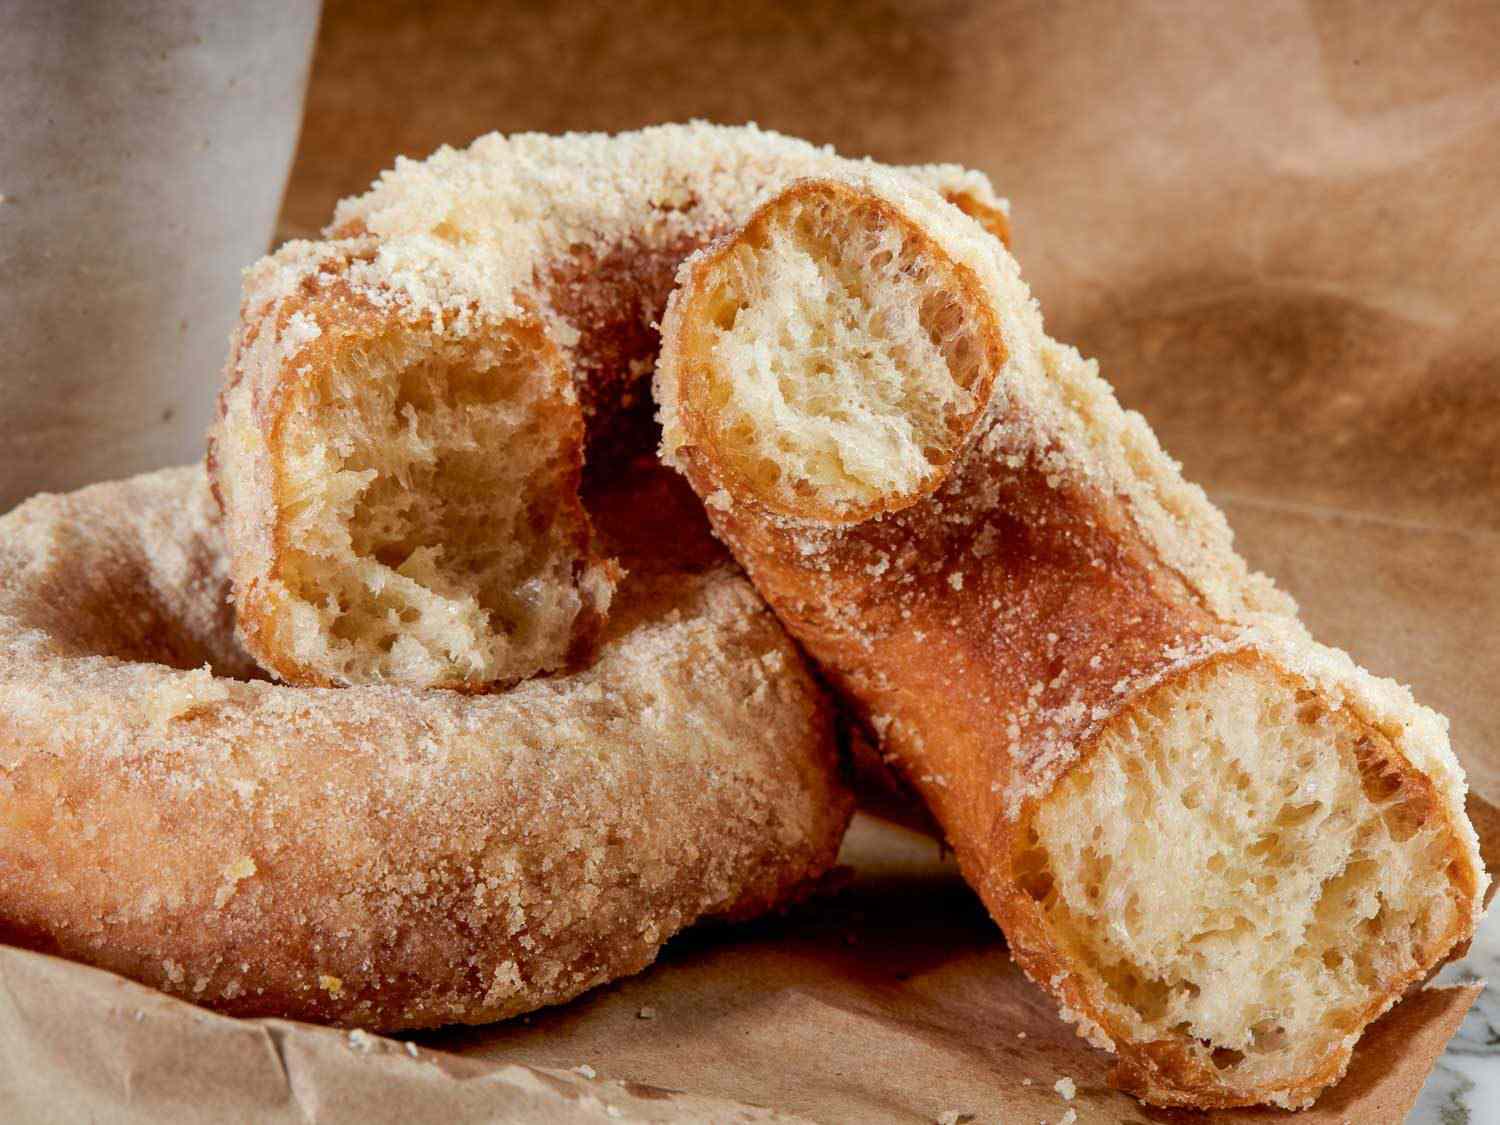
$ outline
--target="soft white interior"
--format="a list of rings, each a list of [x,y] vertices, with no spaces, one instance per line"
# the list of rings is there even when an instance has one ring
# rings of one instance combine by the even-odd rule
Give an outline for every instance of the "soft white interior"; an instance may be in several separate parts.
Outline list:
[[[970,389],[981,375],[984,350],[951,267],[921,236],[872,209],[834,210],[822,196],[792,199],[725,258],[708,301],[713,378],[709,407],[715,414],[720,454],[754,489],[771,497],[838,510],[865,507],[918,491],[953,454],[962,421],[976,406]]]
[[[419,684],[513,680],[558,666],[566,655],[581,602],[574,577],[579,527],[557,475],[566,472],[568,432],[557,416],[556,381],[538,354],[505,339],[485,348],[437,347],[400,335],[355,349],[307,388],[306,398],[284,424],[282,474],[288,552],[282,578],[292,598],[287,626],[296,660],[340,682],[391,680]]]
[[[1309,1066],[1361,1025],[1371,1004],[1430,964],[1458,919],[1444,826],[1419,782],[1391,766],[1391,750],[1376,733],[1261,666],[1232,663],[1205,670],[1150,697],[1103,740],[1094,755],[1060,784],[1035,815],[1020,875],[1058,936],[1095,968],[1112,1011],[1137,1040],[1183,1039],[1232,1086],[1250,1088],[1297,1057]]]

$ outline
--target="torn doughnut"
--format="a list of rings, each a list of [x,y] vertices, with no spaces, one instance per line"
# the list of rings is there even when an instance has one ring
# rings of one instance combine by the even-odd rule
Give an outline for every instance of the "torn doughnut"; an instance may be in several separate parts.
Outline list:
[[[244,645],[285,682],[325,686],[386,682],[476,690],[503,687],[530,676],[584,663],[598,638],[619,574],[595,549],[590,521],[579,500],[583,425],[570,374],[536,317],[525,312],[458,334],[404,315],[405,297],[375,292],[359,282],[375,251],[347,244],[313,244],[259,266],[248,278],[245,317],[211,448],[216,489],[230,518],[239,629]]]
[[[749,917],[797,898],[832,864],[852,803],[839,775],[827,706],[794,647],[747,583],[711,553],[656,553],[622,584],[595,662],[584,672],[528,681],[504,693],[476,695],[376,685],[330,690],[267,683],[236,639],[227,602],[228,570],[218,513],[200,468],[170,470],[28,502],[0,520],[0,940],[90,963],[233,1015],[286,1017],[383,1030],[491,1021],[555,1003],[647,966],[671,935],[705,916]],[[623,484],[595,507],[602,528],[636,525],[639,497]]]
[[[483,136],[464,152],[443,148],[424,162],[401,160],[366,195],[340,204],[326,242],[292,242],[250,271],[210,449],[209,466],[224,508],[241,641],[262,666],[288,683],[326,686],[383,682],[482,691],[586,663],[603,626],[620,573],[598,546],[577,496],[585,451],[601,472],[655,443],[641,381],[654,369],[659,318],[682,258],[746,219],[760,200],[798,177],[874,166],[759,129],[694,123],[618,135]],[[983,176],[948,165],[892,172],[945,192],[1001,239],[1009,234],[1004,206]]]
[[[1049,338],[1012,257],[962,213],[922,187],[871,171],[792,184],[735,231],[685,264],[665,319],[658,377],[665,458],[683,471],[755,585],[867,723],[885,758],[925,799],[1022,966],[1091,1042],[1119,1054],[1116,1082],[1151,1103],[1176,1106],[1306,1105],[1343,1073],[1360,1032],[1474,932],[1487,880],[1464,808],[1465,783],[1442,718],[1307,635],[1290,600],[1236,556],[1225,519],[1162,451],[1142,418],[1122,410],[1093,363]]]

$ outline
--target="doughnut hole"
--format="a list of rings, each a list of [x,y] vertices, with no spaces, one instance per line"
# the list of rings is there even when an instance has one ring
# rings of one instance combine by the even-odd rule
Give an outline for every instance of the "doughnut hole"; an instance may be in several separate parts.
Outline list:
[[[315,365],[295,388],[280,420],[277,494],[282,542],[278,576],[286,591],[280,648],[325,683],[391,681],[424,686],[500,686],[565,664],[586,616],[607,607],[610,591],[608,572],[588,565],[589,526],[576,497],[582,423],[555,352],[539,329],[513,323],[504,329],[456,342],[401,325],[379,335],[347,339],[333,362]]]
[[[1065,777],[1037,810],[1024,834],[1016,874],[1059,945],[1092,971],[1089,987],[1110,1022],[1139,1042],[1167,1041],[1182,1049],[1229,1092],[1254,1098],[1259,1087],[1326,1066],[1387,1001],[1430,969],[1449,947],[1473,897],[1452,857],[1451,831],[1425,777],[1403,762],[1384,735],[1258,660],[1213,663],[1152,691],[1106,729],[1092,755]]]
[[[681,413],[693,441],[710,447],[731,492],[750,494],[773,511],[834,522],[854,522],[877,512],[904,507],[936,487],[984,405],[1004,353],[992,315],[967,271],[952,261],[927,234],[879,198],[831,182],[797,184],[765,207],[701,272],[681,329]]]

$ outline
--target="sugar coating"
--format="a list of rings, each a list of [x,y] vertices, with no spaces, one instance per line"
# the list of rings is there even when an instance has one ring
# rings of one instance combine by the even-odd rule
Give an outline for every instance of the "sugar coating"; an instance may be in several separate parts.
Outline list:
[[[755,126],[725,127],[698,121],[624,133],[485,135],[462,151],[444,146],[423,161],[402,158],[362,196],[340,203],[329,232],[360,229],[374,236],[380,246],[372,262],[362,267],[355,283],[405,296],[410,316],[446,320],[476,308],[481,315],[509,317],[550,266],[586,248],[602,255],[627,241],[643,248],[674,246],[732,228],[772,193],[798,178],[877,166]],[[1004,210],[985,176],[953,165],[928,165],[894,173]],[[559,341],[566,349],[577,328],[560,330]],[[289,251],[293,262],[307,252],[300,248]],[[283,284],[294,285],[295,265]]]

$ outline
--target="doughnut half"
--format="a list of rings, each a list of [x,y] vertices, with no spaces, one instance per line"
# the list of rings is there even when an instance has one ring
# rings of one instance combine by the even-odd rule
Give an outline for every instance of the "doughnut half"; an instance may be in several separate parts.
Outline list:
[[[791,643],[743,578],[708,557],[698,569],[644,565],[627,583],[591,668],[481,696],[390,687],[292,688],[262,681],[232,633],[222,531],[201,468],[171,470],[28,502],[0,520],[0,940],[83,960],[234,1015],[274,1015],[382,1030],[493,1020],[561,1001],[650,964],[666,939],[701,917],[761,913],[797,895],[832,863],[852,805],[837,773],[828,709]]]
[[[956,209],[912,183],[873,172],[793,184],[735,232],[685,264],[665,320],[656,389],[663,410],[663,451],[705,499],[713,523],[774,609],[868,723],[885,757],[924,797],[1023,967],[1092,1043],[1118,1052],[1117,1082],[1152,1103],[1184,1106],[1305,1105],[1342,1074],[1362,1030],[1473,933],[1487,880],[1464,808],[1465,778],[1449,747],[1445,720],[1308,636],[1288,598],[1236,556],[1225,519],[1162,451],[1142,418],[1122,410],[1092,363],[1051,339],[1009,253]]]
[[[745,219],[761,199],[798,177],[873,166],[776,134],[697,123],[618,135],[482,137],[464,152],[444,148],[424,162],[401,161],[364,196],[341,203],[325,243],[293,242],[250,271],[208,462],[225,509],[240,637],[261,665],[289,683],[327,685],[385,682],[486,690],[587,661],[620,575],[597,548],[576,493],[586,445],[599,471],[655,442],[641,381],[654,368],[659,320],[680,260]],[[984,177],[949,165],[892,173],[940,189],[1004,238],[1007,215]]]

